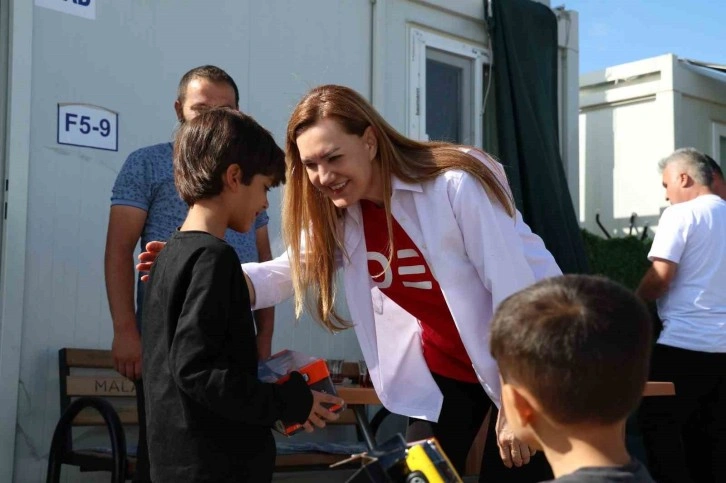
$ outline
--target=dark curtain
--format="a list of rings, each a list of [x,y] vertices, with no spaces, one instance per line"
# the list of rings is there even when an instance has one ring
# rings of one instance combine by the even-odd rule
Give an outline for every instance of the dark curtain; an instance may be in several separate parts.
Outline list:
[[[527,223],[543,240],[564,273],[587,273],[588,266],[583,242],[566,181],[564,167],[559,153],[557,77],[557,21],[553,12],[545,5],[529,0],[492,0],[491,16],[487,12],[487,24],[492,41],[493,59],[492,63],[496,117],[497,149],[495,153],[506,167],[517,205]],[[484,0],[485,10],[489,3]]]

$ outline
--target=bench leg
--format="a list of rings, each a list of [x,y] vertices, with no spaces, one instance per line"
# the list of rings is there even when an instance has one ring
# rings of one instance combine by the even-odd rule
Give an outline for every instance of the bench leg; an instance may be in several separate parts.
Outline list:
[[[374,449],[376,445],[375,436],[373,430],[372,430],[368,420],[364,405],[352,405],[352,408],[356,417],[357,422],[360,429],[367,445],[370,450]]]
[[[112,483],[121,483],[125,482],[126,464],[126,450],[125,435],[118,416],[112,405],[103,399],[95,397],[81,397],[70,404],[57,423],[53,436],[48,460],[47,483],[58,483],[60,479],[60,471],[66,451],[67,434],[71,429],[71,423],[81,410],[87,407],[92,407],[98,411],[104,419],[111,439],[113,459]]]

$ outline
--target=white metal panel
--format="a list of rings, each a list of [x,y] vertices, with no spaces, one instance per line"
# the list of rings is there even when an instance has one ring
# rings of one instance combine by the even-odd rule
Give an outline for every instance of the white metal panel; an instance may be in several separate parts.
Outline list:
[[[579,180],[579,123],[578,119],[579,111],[579,87],[578,83],[579,69],[579,17],[577,11],[555,10],[558,21],[558,71],[559,119],[560,149],[572,202],[577,216],[580,217],[579,196],[580,185]]]
[[[388,0],[376,0],[372,5],[372,15],[371,34],[372,38],[371,47],[371,100],[374,106],[382,116],[387,117],[386,101],[385,76],[387,65],[387,22],[386,13]]]
[[[580,88],[585,88],[600,85],[604,83],[610,83],[617,84],[621,82],[625,82],[636,77],[662,71],[667,70],[674,60],[674,56],[670,53],[665,55],[622,64],[595,71],[582,74],[579,81]]]
[[[23,0],[11,0],[10,5],[9,32],[12,48],[8,57],[10,94],[8,100],[8,124],[6,152],[8,161],[6,175],[9,179],[9,190],[5,199],[9,206],[7,218],[4,224],[2,248],[2,317],[0,321],[0,419],[0,481],[11,481],[15,465],[16,424],[18,417],[18,395],[22,390],[18,383],[21,363],[21,347],[25,304],[27,219],[28,185],[31,131],[31,82],[33,51],[33,8],[31,3]]]
[[[679,115],[674,119],[678,140],[677,147],[685,147],[690,146],[712,155],[718,160],[719,152],[719,136],[726,136],[726,91],[723,104],[683,94]],[[722,152],[720,162],[724,161]]]
[[[641,223],[645,217],[658,217],[662,207],[667,206],[661,182],[661,176],[658,170],[658,161],[673,151],[673,141],[668,142],[666,133],[671,132],[668,113],[673,107],[664,99],[620,106],[613,108],[613,188],[612,197],[613,215],[616,225],[625,226],[632,212],[638,213]]]
[[[612,202],[608,200],[608,193],[612,192],[613,146],[612,114],[610,109],[604,108],[586,112],[580,115],[580,128],[581,150],[580,161],[581,187],[580,192],[581,208],[580,215],[585,227],[594,233],[599,233],[595,220],[595,215],[599,212],[601,217],[612,218]]]
[[[9,83],[10,78],[9,74],[10,36],[10,2],[1,1],[0,4],[0,179],[4,183],[7,164],[6,136],[8,129],[7,120],[8,112],[9,90]],[[5,190],[0,188],[0,206],[4,207],[5,195]],[[4,221],[4,215],[0,220],[0,240],[2,237],[2,233]],[[2,309],[2,296],[0,296],[0,312]],[[2,333],[0,330],[0,339]]]
[[[484,19],[484,7],[486,0],[482,1],[478,0],[459,0],[455,1],[445,0],[409,0],[412,2],[419,3],[422,5],[436,9],[476,20]]]
[[[576,205],[577,209],[578,219],[582,226],[586,219],[586,201],[585,197],[586,189],[586,176],[588,165],[587,161],[586,148],[589,139],[588,134],[589,132],[587,128],[588,124],[588,114],[579,114],[578,121],[579,140],[578,153],[578,184]]]
[[[628,229],[631,213],[637,213],[636,226],[641,227],[646,224],[651,228],[656,225],[661,211],[666,205],[657,166],[658,160],[670,153],[682,139],[677,124],[679,119],[684,119],[682,108],[684,102],[680,93],[674,91],[674,69],[677,62],[675,56],[669,54],[613,67],[580,76],[580,153],[580,220],[584,227],[593,233],[602,234],[595,220],[596,213],[600,213],[601,220],[611,233],[621,234]]]
[[[630,215],[634,212],[638,215],[636,226],[642,227],[646,223],[651,227],[656,225],[662,208],[666,205],[657,166],[658,161],[674,149],[673,112],[673,96],[666,93],[659,96],[629,103],[587,110],[580,115],[580,126],[581,154],[580,158],[581,188],[580,195],[581,221],[585,228],[594,233],[602,235],[594,217],[599,212],[601,221],[611,234],[621,234],[628,228]]]
[[[580,76],[579,85],[580,94],[579,99],[580,109],[585,110],[614,104],[647,99],[659,94],[669,92],[673,90],[674,65],[677,59],[671,54],[661,56],[634,62],[614,66],[598,71],[584,74]]]

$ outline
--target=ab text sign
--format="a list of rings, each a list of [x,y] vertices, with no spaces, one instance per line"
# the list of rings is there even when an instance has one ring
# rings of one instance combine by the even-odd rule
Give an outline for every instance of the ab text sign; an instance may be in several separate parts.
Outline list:
[[[118,151],[118,113],[99,106],[87,104],[59,103],[58,108],[57,131],[57,142],[61,144],[95,148],[114,151]]]
[[[35,5],[73,15],[93,20],[96,16],[95,9],[96,0],[35,0]]]

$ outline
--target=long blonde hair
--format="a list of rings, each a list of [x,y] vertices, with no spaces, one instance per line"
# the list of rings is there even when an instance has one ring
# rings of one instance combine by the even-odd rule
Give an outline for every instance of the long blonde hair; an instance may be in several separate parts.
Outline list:
[[[391,178],[392,174],[406,182],[421,182],[434,179],[447,170],[461,170],[470,174],[480,181],[490,198],[501,204],[510,216],[514,216],[515,208],[509,191],[490,168],[452,144],[440,142],[420,142],[405,137],[388,124],[363,97],[350,88],[336,85],[323,85],[313,89],[303,97],[292,113],[287,127],[286,142],[287,183],[283,197],[282,224],[283,236],[289,251],[292,281],[295,293],[295,308],[298,318],[306,305],[327,330],[337,331],[351,326],[335,309],[336,287],[335,278],[337,249],[346,257],[340,225],[344,210],[337,208],[330,199],[312,186],[302,165],[296,141],[299,135],[324,118],[334,118],[346,133],[361,136],[370,125],[378,142],[377,160],[380,164],[389,242],[392,254]]]

